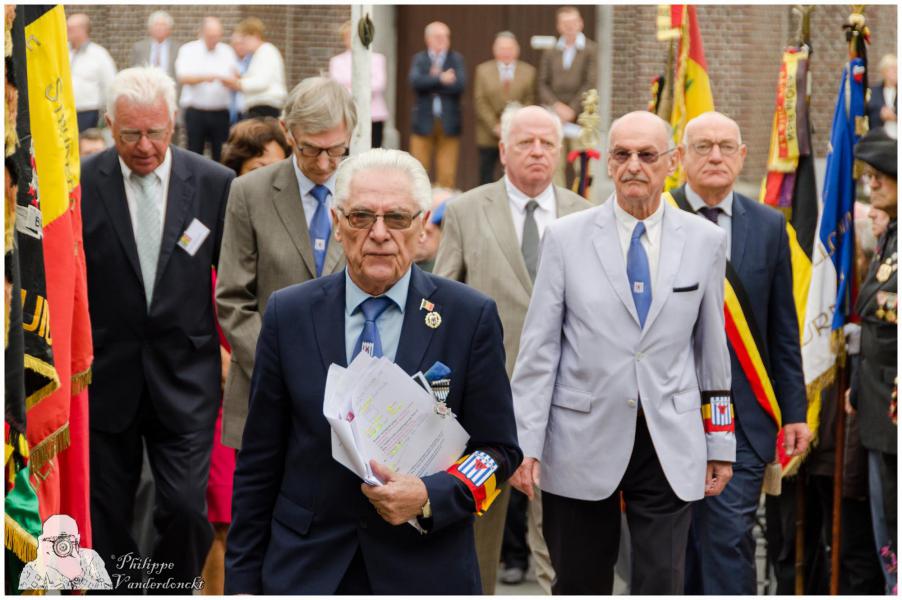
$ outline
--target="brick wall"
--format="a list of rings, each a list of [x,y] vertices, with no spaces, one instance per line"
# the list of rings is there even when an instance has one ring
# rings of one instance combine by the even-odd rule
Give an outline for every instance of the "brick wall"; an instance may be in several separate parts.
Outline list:
[[[757,182],[764,173],[781,51],[796,28],[790,6],[698,6],[698,13],[716,108],[736,118],[750,151],[742,179]],[[170,12],[176,22],[173,36],[179,43],[193,39],[203,16],[213,13],[222,20],[227,37],[241,18],[257,15],[267,26],[269,39],[283,52],[289,87],[303,78],[319,74],[328,67],[328,58],[342,49],[337,33],[338,24],[350,17],[350,6],[310,5],[254,5],[196,6],[168,5],[159,7]],[[655,40],[657,6],[614,6],[612,116],[647,106],[650,79],[664,70],[668,45]],[[812,16],[813,75],[812,118],[815,148],[819,157],[825,154],[836,96],[840,69],[846,57],[846,45],[842,26],[849,13],[847,5],[818,6]],[[144,35],[146,18],[158,6],[86,5],[68,7],[67,12],[83,11],[93,18],[94,40],[108,48],[120,68],[127,64],[132,44]],[[895,6],[869,6],[865,11],[872,34],[871,63],[875,68],[880,56],[896,48],[897,10]],[[874,69],[871,76],[874,83],[879,78]],[[476,5],[465,10],[480,10]]]
[[[795,31],[795,20],[789,6],[732,6],[698,6],[698,15],[716,108],[737,120],[749,149],[743,179],[752,182],[760,180],[765,170],[781,51]],[[652,78],[664,71],[667,55],[667,42],[657,42],[655,35],[657,6],[618,6],[614,8],[614,39],[612,113],[615,117],[631,110],[645,108],[649,98],[649,85]],[[850,12],[846,5],[816,7],[811,22],[813,54],[811,60],[813,79],[811,120],[814,133],[813,143],[819,157],[825,155],[842,65],[848,55],[842,26]],[[866,15],[871,31],[870,57],[873,83],[877,81],[876,65],[883,54],[894,51],[896,46],[897,14],[895,6],[868,6]]]

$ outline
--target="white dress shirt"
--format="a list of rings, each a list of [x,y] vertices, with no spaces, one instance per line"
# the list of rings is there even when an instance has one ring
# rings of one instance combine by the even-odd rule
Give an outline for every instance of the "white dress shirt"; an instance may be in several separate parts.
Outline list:
[[[526,205],[530,199],[537,200],[538,206],[533,214],[537,227],[540,241],[547,226],[556,219],[556,200],[552,183],[536,197],[531,198],[515,187],[506,174],[504,175],[504,184],[508,199],[515,232],[517,236],[518,244],[522,245],[523,228],[526,216]]]
[[[253,54],[247,69],[240,81],[240,88],[244,96],[245,108],[249,109],[258,106],[269,106],[281,109],[287,96],[284,65],[282,55],[274,45],[265,41]]]
[[[495,61],[498,67],[499,72],[499,76],[502,83],[507,80],[511,81],[514,79],[516,66],[516,61],[506,64],[499,61]]]
[[[654,296],[660,254],[662,230],[662,222],[664,211],[664,199],[662,198],[656,211],[644,220],[646,231],[640,240],[648,258],[650,274],[652,281],[652,296]],[[612,195],[609,200],[614,202],[613,208],[617,226],[617,230],[625,265],[633,232],[639,220],[624,210],[616,200],[616,195]]]
[[[732,227],[732,216],[733,192],[731,191],[723,200],[712,208],[716,207],[722,209],[718,216],[718,220],[717,225],[724,230],[727,236],[726,256],[729,261],[731,257]],[[702,198],[687,183],[685,188],[687,200],[694,211],[698,212],[699,208],[708,206]],[[699,214],[703,218],[707,218],[703,215]]]
[[[73,93],[77,112],[103,109],[105,107],[107,90],[116,73],[115,63],[107,50],[98,44],[88,41],[76,50],[70,47],[69,54]]]
[[[317,184],[306,177],[300,169],[297,163],[297,157],[293,155],[291,161],[297,179],[306,221],[309,230],[310,225],[318,205],[317,199],[312,195],[311,191]],[[336,175],[334,172],[327,181],[322,185],[329,189],[331,196],[328,200],[327,207],[331,206],[332,198],[335,193],[335,183]]]
[[[557,43],[557,48],[563,51],[562,62],[565,70],[569,70],[578,50],[584,49],[586,44],[586,38],[583,33],[579,33],[573,45],[568,46],[564,38],[560,37]]]
[[[218,43],[212,52],[208,49],[202,40],[194,40],[181,46],[175,64],[176,77],[209,75],[225,77],[234,77],[238,71],[238,59],[233,49],[225,43]],[[183,108],[193,108],[201,110],[228,110],[232,92],[219,81],[183,85],[179,106]]]
[[[168,191],[172,165],[171,150],[167,148],[164,160],[151,174],[159,178],[161,182],[161,197],[154,199],[160,208],[161,220],[161,235],[165,226]],[[119,162],[124,182],[125,191],[134,235],[137,241],[138,233],[136,219],[136,203],[143,192],[131,176],[132,171],[119,156]]]
[[[150,55],[149,57],[150,65],[161,69],[165,71],[168,69],[169,61],[169,54],[171,50],[171,42],[168,38],[162,42],[158,42],[152,39],[150,45]]]

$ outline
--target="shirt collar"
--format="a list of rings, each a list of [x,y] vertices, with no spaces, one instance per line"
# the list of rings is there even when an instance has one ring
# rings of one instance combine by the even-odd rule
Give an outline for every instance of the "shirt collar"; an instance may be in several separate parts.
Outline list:
[[[160,180],[161,182],[165,180],[171,169],[171,149],[168,147],[164,159],[161,163],[152,173],[156,175]],[[126,164],[120,156],[118,158],[124,182],[125,181],[129,181],[132,173],[132,171]]]
[[[346,315],[351,316],[363,302],[372,296],[364,291],[354,283],[350,276],[346,266],[345,270],[346,288]],[[409,267],[406,273],[389,289],[382,296],[389,297],[400,310],[402,314],[404,313],[412,271],[412,267]]]
[[[304,198],[317,184],[311,180],[302,172],[297,163],[297,157],[295,153],[291,153],[290,160],[294,170],[298,184],[301,198]],[[334,195],[335,191],[335,186],[336,172],[335,171],[323,185],[328,188],[331,194]]]
[[[581,50],[585,48],[586,42],[586,36],[581,32],[577,35],[574,46],[577,50]],[[558,49],[563,50],[567,47],[565,40],[562,35],[558,40],[556,45]]]
[[[509,199],[520,212],[525,212],[526,203],[532,198],[525,194],[514,185],[505,173],[504,180],[505,189]],[[553,211],[555,197],[553,183],[550,183],[539,195],[533,198],[539,204],[539,208],[549,211]]]
[[[705,202],[691,187],[687,182],[685,187],[686,195],[688,201],[693,210],[697,213],[700,208],[708,206]],[[733,191],[731,190],[729,194],[719,203],[714,207],[719,207],[726,215],[732,217]]]
[[[617,222],[631,232],[639,220],[622,208],[617,201],[615,193],[610,200],[614,202],[613,209]],[[665,199],[662,197],[658,207],[653,214],[643,220],[647,230],[659,224],[663,217]]]
[[[438,53],[436,53],[430,50],[426,50],[431,60],[435,62],[442,62],[443,64],[445,58],[447,54],[447,51],[443,51]]]

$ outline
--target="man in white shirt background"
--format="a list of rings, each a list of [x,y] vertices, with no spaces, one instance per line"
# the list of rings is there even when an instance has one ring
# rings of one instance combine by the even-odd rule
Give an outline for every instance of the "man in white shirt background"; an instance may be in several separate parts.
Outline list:
[[[210,143],[211,157],[217,163],[220,159],[222,146],[229,134],[229,116],[230,90],[223,84],[223,80],[235,77],[237,70],[237,56],[230,46],[222,42],[223,28],[219,19],[207,16],[203,19],[198,39],[184,44],[179,51],[175,65],[177,82],[183,86],[179,104],[184,113],[188,149],[203,155],[206,144]]]
[[[71,75],[79,132],[99,125],[101,107],[105,106],[107,89],[116,73],[115,63],[106,49],[90,40],[91,23],[89,17],[82,13],[76,13],[69,16],[67,22]]]
[[[244,113],[246,117],[268,117],[279,118],[287,95],[284,63],[281,53],[272,43],[265,41],[265,26],[259,18],[250,17],[243,20],[236,26],[233,36],[233,45],[238,49],[243,61],[247,61],[247,67],[241,75],[223,78],[222,83],[229,89],[243,94]]]

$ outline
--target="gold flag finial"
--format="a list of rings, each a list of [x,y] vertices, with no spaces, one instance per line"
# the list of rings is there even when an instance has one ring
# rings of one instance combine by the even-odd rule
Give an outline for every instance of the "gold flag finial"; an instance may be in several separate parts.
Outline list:
[[[581,127],[579,138],[579,143],[583,149],[592,149],[600,143],[599,135],[600,117],[598,111],[599,97],[596,89],[590,89],[583,94],[582,105],[583,109],[578,118],[577,122]]]

